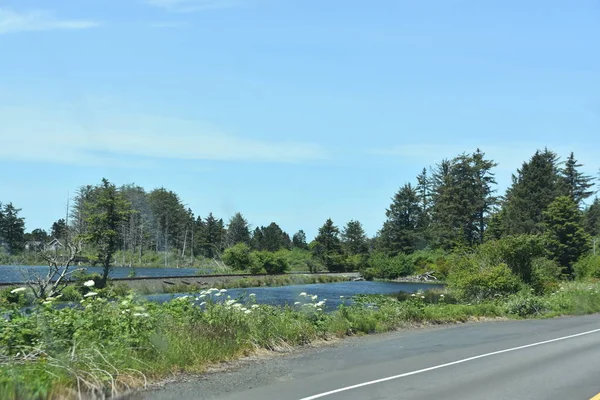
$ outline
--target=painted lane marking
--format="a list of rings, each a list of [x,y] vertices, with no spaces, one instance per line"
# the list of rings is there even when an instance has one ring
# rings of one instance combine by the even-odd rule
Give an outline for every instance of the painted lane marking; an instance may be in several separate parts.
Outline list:
[[[565,340],[600,332],[600,329],[593,330],[571,335],[553,339],[516,347],[488,353],[483,354],[455,361],[414,371],[370,381],[357,384],[321,393],[299,399],[300,400],[312,400],[343,392],[363,387],[410,376],[427,372],[451,366],[460,364],[479,359],[496,355],[515,351],[538,346],[546,344]],[[599,395],[590,400],[600,400],[600,393]]]

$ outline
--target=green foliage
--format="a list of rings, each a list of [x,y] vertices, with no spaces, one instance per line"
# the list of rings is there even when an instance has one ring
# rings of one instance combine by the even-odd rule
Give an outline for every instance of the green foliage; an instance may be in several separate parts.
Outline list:
[[[251,253],[251,265],[250,272],[254,274],[260,273],[264,271],[268,274],[281,274],[289,270],[289,265],[285,256],[280,253],[276,253],[265,251],[256,252],[256,251]]]
[[[292,244],[294,248],[297,248],[306,250],[308,249],[308,245],[305,232],[302,230],[300,230],[294,234],[292,238]]]
[[[467,301],[480,302],[503,296],[507,296],[516,293],[522,288],[522,284],[517,277],[506,264],[500,264],[496,266],[480,269],[472,264],[464,269],[457,271],[449,277],[449,287],[455,292],[458,297]]]
[[[295,247],[290,250],[283,249],[278,251],[277,254],[286,259],[290,267],[290,271],[298,272],[303,271],[309,272],[313,273],[323,269],[323,267],[319,260],[315,259],[310,251],[297,247]]]
[[[363,277],[370,279],[374,277],[384,279],[395,279],[401,277],[410,275],[414,272],[415,268],[410,256],[402,253],[398,254],[395,256],[390,256],[382,252],[372,253],[368,261],[368,268],[363,273]]]
[[[514,315],[525,318],[526,317],[542,315],[550,309],[550,305],[545,299],[526,293],[521,293],[509,297],[506,306],[507,312]]]
[[[320,228],[317,236],[311,244],[311,250],[314,256],[323,263],[326,269],[330,272],[341,272],[345,270],[345,265],[341,241],[339,237],[340,232],[331,219],[327,219],[324,225]]]
[[[594,185],[593,182],[594,178],[583,173],[577,169],[584,165],[578,163],[574,156],[573,152],[571,152],[561,172],[561,176],[563,180],[563,184],[566,189],[566,194],[576,203],[578,207],[581,205],[582,201],[589,197],[595,193],[592,189]]]
[[[250,234],[249,225],[246,219],[238,211],[230,220],[227,229],[226,237],[225,239],[227,246],[233,246],[239,243],[242,243],[246,245],[250,245]]]
[[[528,162],[523,163],[522,167],[517,170],[517,175],[513,175],[513,181],[505,196],[506,200],[503,209],[503,228],[505,234],[513,235],[526,234],[538,234],[543,232],[543,213],[558,196],[565,194],[565,190],[558,166],[558,156],[546,148],[544,151],[537,151]]]
[[[368,254],[368,248],[367,237],[361,223],[355,220],[350,220],[341,232],[341,240],[344,251],[350,256],[363,255]]]
[[[532,260],[531,278],[529,284],[535,293],[539,295],[550,293],[558,288],[560,280],[562,277],[562,269],[555,261],[542,257]]]
[[[244,270],[248,269],[251,263],[250,250],[248,245],[240,242],[233,246],[225,250],[222,257],[223,262],[235,270]]]
[[[597,196],[591,205],[585,210],[584,217],[584,228],[588,234],[594,237],[600,237],[600,200]]]
[[[62,301],[71,302],[79,301],[83,299],[83,296],[82,291],[79,286],[75,285],[67,285],[61,292],[62,297],[61,299]]]
[[[86,217],[86,222],[88,226],[88,231],[86,238],[96,246],[100,263],[103,268],[102,280],[98,283],[99,287],[105,287],[113,260],[113,256],[118,249],[119,241],[119,231],[122,223],[126,221],[131,211],[130,204],[117,189],[115,185],[103,177],[102,184],[95,188],[96,193],[94,202],[89,202],[85,204]]]
[[[421,199],[419,197],[417,192],[409,182],[401,187],[399,191],[394,195],[391,206],[386,211],[386,220],[380,233],[380,249],[393,254],[404,253],[409,253],[416,250],[422,237],[422,232],[419,230],[422,225],[423,212],[420,206]]]
[[[600,279],[600,255],[588,254],[588,255],[579,259],[574,265],[574,269],[575,277],[580,280],[587,278],[593,278]]]
[[[22,252],[25,246],[25,235],[24,230],[25,222],[24,218],[18,216],[21,210],[14,207],[12,203],[5,204],[3,207],[1,202],[0,204],[0,247],[4,247],[8,254],[14,254]]]
[[[514,236],[506,236],[501,239],[488,241],[481,245],[476,251],[476,258],[487,266],[497,265],[504,262],[520,279],[529,284],[532,282],[532,264],[535,259],[544,256],[546,252],[542,238],[537,235],[518,235]]]
[[[565,196],[561,196],[551,203],[548,208],[544,213],[544,226],[545,228],[544,239],[549,258],[555,260],[560,266],[564,268],[564,273],[570,277],[574,277],[573,265],[578,259],[590,249],[590,237],[584,230],[581,224],[581,213],[576,204],[570,197]]]

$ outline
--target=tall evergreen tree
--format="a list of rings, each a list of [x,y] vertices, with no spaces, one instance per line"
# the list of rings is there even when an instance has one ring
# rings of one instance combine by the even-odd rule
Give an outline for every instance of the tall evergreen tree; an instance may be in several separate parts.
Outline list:
[[[103,269],[102,277],[99,286],[103,287],[105,286],[110,272],[112,268],[113,255],[118,250],[119,242],[119,229],[122,223],[127,220],[128,216],[131,211],[130,204],[117,189],[115,185],[111,183],[104,177],[101,184],[97,187],[96,196],[93,201],[86,203],[85,210],[87,229],[87,239],[91,241],[96,247],[98,258]]]
[[[24,229],[25,223],[24,218],[18,216],[21,209],[17,209],[11,202],[3,206],[0,203],[0,244],[4,244],[4,247],[9,254],[19,253],[24,250],[25,244],[25,234]]]
[[[421,212],[421,217],[419,222],[420,228],[424,233],[425,236],[427,236],[427,232],[431,221],[431,202],[433,193],[432,192],[432,182],[430,178],[427,173],[427,169],[423,168],[422,172],[417,176],[417,183],[416,190],[419,200]]]
[[[205,256],[209,258],[218,257],[223,250],[224,236],[224,224],[222,219],[215,218],[211,211],[206,219],[204,223],[205,229],[205,240],[202,246]]]
[[[594,184],[593,182],[594,178],[585,174],[578,170],[582,165],[574,158],[574,154],[572,151],[569,157],[565,163],[565,165],[561,172],[561,176],[568,196],[572,198],[578,206],[581,206],[582,201],[594,194],[594,190],[592,190]]]
[[[318,234],[313,243],[311,243],[313,255],[321,261],[328,271],[333,272],[337,272],[344,271],[345,267],[343,257],[343,253],[341,241],[339,235],[340,233],[338,228],[334,224],[330,217],[321,228],[319,228]]]
[[[252,249],[259,251],[262,251],[264,248],[263,244],[264,240],[263,229],[260,228],[262,227],[256,227],[253,232],[251,240],[251,245]]]
[[[306,236],[305,232],[302,230],[300,230],[294,234],[292,238],[292,243],[293,247],[299,248],[302,249],[307,249],[308,247]]]
[[[554,200],[543,214],[544,218],[543,223],[545,230],[544,237],[549,257],[557,262],[563,269],[564,273],[573,278],[573,264],[584,254],[590,249],[590,237],[584,230],[581,223],[581,213],[575,201],[570,196],[560,196]]]
[[[182,249],[186,228],[188,224],[189,218],[188,212],[177,194],[164,188],[159,188],[151,191],[148,195],[148,201],[149,207],[152,213],[152,235],[155,242],[155,247],[157,251],[169,251],[173,249]]]
[[[423,213],[420,204],[420,200],[417,192],[409,182],[399,189],[392,199],[391,205],[386,211],[386,220],[383,227],[380,232],[379,237],[380,244],[383,249],[391,253],[396,254],[400,252],[406,253],[410,253],[416,250],[419,242],[422,238],[419,231],[420,224]]]
[[[596,237],[600,236],[600,200],[597,196],[591,205],[585,210],[584,217],[584,225],[586,232],[592,236]]]
[[[249,225],[246,219],[238,211],[234,216],[230,218],[227,229],[226,238],[226,245],[230,247],[236,244],[241,243],[248,245],[250,244],[250,230]]]
[[[494,194],[496,184],[492,170],[497,164],[490,160],[485,159],[485,154],[478,149],[474,154],[461,154],[450,161],[446,160],[439,164],[433,175],[433,182],[432,233],[438,245],[449,249],[460,245],[471,246],[483,242],[485,231],[498,202],[497,198]]]
[[[271,222],[267,227],[261,227],[262,233],[262,246],[261,250],[272,251],[272,252],[277,251],[282,248],[287,248],[291,245],[291,241],[289,237],[275,222]]]
[[[543,213],[554,200],[565,192],[558,166],[558,156],[547,148],[544,151],[537,151],[527,163],[526,161],[513,177],[512,185],[507,189],[503,211],[504,215],[503,221],[506,234],[534,234],[543,232],[542,220]]]
[[[347,254],[352,255],[362,255],[368,253],[368,248],[367,237],[361,223],[356,220],[350,220],[343,229],[341,235],[341,240],[343,247]]]
[[[65,239],[65,238],[67,234],[67,224],[65,220],[66,219],[59,219],[53,223],[51,227],[51,237],[55,239],[60,239],[58,240]]]

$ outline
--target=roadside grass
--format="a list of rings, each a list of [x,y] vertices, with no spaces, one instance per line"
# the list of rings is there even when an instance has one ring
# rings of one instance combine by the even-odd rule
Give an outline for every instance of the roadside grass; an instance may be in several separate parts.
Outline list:
[[[133,295],[115,297],[110,300],[96,295],[82,298],[81,307],[57,309],[49,305],[41,305],[29,314],[20,313],[17,307],[4,306],[0,320],[0,399],[35,399],[76,398],[80,395],[98,398],[114,396],[143,386],[150,382],[178,373],[201,373],[212,365],[251,354],[259,350],[282,351],[323,340],[381,332],[429,324],[443,324],[494,318],[544,318],[600,312],[600,284],[596,282],[565,282],[556,291],[544,296],[537,296],[528,291],[476,303],[460,303],[448,289],[411,294],[356,296],[328,314],[322,310],[327,300],[303,293],[294,306],[276,307],[256,303],[252,295],[237,299],[227,298],[226,289],[203,290],[196,295],[175,299],[164,304],[151,303]]]

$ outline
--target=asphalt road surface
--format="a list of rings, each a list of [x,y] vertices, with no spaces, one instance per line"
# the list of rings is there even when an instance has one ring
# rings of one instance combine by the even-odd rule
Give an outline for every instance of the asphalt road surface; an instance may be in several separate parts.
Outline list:
[[[231,371],[210,374],[184,382],[167,385],[163,389],[138,393],[133,399],[176,400],[195,399],[257,400],[273,399],[290,400],[370,400],[407,399],[514,400],[527,399],[588,400],[600,393],[600,315],[542,320],[478,323],[390,333],[346,340],[332,346],[308,349],[296,354],[245,363]]]

